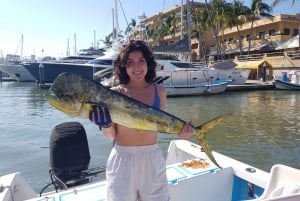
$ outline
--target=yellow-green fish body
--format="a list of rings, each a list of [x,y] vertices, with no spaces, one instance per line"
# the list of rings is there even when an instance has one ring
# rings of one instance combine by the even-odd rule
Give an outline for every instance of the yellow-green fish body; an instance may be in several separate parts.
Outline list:
[[[91,105],[97,105],[108,108],[112,121],[119,124],[135,129],[140,130],[154,131],[163,133],[176,134],[180,133],[181,130],[186,122],[179,118],[171,114],[148,105],[122,94],[107,88],[98,83],[81,77],[75,74],[69,73],[61,73],[54,81],[49,91],[48,102],[54,107],[70,116],[75,117],[88,118],[91,109]],[[222,115],[198,127],[193,127],[193,131],[206,154],[216,165],[220,167],[215,160],[205,139],[205,135],[207,131],[215,126],[228,115]]]

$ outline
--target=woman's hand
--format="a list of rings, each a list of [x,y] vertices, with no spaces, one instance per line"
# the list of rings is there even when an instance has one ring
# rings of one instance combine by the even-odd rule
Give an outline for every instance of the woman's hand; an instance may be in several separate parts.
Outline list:
[[[186,123],[185,124],[181,131],[178,135],[179,137],[184,138],[190,138],[193,134],[193,127],[191,123],[191,121]]]
[[[93,104],[92,109],[89,114],[89,120],[99,126],[101,130],[101,126],[103,128],[109,128],[112,124],[112,123],[109,111],[108,109],[100,106],[96,106],[94,105]]]

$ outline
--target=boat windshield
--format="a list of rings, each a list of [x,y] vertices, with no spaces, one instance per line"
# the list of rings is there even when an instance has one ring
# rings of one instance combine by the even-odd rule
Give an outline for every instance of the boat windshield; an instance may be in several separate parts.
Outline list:
[[[113,61],[112,59],[93,59],[95,60],[91,60],[86,63],[90,64],[94,64],[107,65],[112,65]]]
[[[171,62],[171,64],[179,68],[193,68],[195,67],[191,64],[187,62]]]

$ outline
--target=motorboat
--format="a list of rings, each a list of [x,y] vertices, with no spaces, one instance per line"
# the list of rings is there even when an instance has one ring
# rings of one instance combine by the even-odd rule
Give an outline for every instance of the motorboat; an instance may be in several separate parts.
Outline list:
[[[92,80],[94,79],[94,73],[107,67],[107,65],[111,65],[111,63],[106,63],[110,60],[110,55],[101,53],[96,55],[95,54],[91,55],[89,54],[81,53],[81,54],[65,57],[59,60],[55,60],[36,62],[26,62],[21,64],[34,76],[34,77],[37,82],[41,84],[48,83],[52,83],[57,76],[61,73],[66,72],[70,72],[75,73],[81,75],[86,78]]]
[[[26,69],[33,75],[35,80],[39,83],[52,83],[57,76],[58,75],[63,72],[70,72],[79,74],[87,78],[92,80],[93,78],[93,74],[99,70],[101,70],[105,67],[101,66],[97,66],[96,63],[90,63],[89,61],[93,60],[97,57],[89,56],[69,56],[71,57],[61,59],[61,60],[48,61],[36,62],[26,62],[22,63],[22,66]]]
[[[296,201],[300,200],[300,170],[285,165],[277,164],[270,168],[270,172],[267,172],[217,152],[212,152],[219,166],[215,165],[206,155],[200,146],[192,142],[185,140],[171,140],[169,146],[166,158],[166,171],[171,201],[180,201],[185,200],[192,201],[196,201],[200,200],[205,201],[261,201],[265,200],[280,201]],[[50,145],[50,160],[49,183],[41,187],[41,192],[35,192],[34,188],[27,183],[30,178],[24,178],[20,172],[13,172],[9,174],[0,176],[0,201],[47,201],[59,201],[64,200],[91,201],[106,200],[106,182],[105,178],[98,180],[93,179],[106,170],[105,167],[89,167],[89,162],[90,158],[86,136],[81,134],[79,138],[76,130],[76,139],[71,143],[63,140],[70,140],[71,135],[64,131],[68,136],[59,135],[59,138],[51,136]],[[69,146],[65,146],[67,142]]]
[[[158,77],[164,77],[168,76],[172,78],[166,81],[165,85],[171,84],[184,84],[188,83],[193,84],[199,84],[211,82],[216,81],[222,81],[231,80],[231,85],[238,85],[245,84],[247,80],[251,70],[245,69],[235,69],[234,67],[228,68],[223,69],[223,68],[210,67],[202,66],[195,66],[188,62],[177,61],[171,60],[157,60],[160,69],[156,72]]]
[[[283,72],[281,78],[282,79],[276,79],[274,82],[276,89],[285,90],[300,90],[300,71],[292,71],[288,74],[290,75],[287,75],[287,72]]]
[[[32,74],[25,69],[21,64],[22,62],[26,61],[35,62],[35,55],[31,55],[30,58],[25,57],[22,55],[23,49],[23,33],[21,36],[21,55],[15,54],[7,54],[4,60],[1,62],[0,67],[0,71],[1,71],[9,75],[9,79],[11,80],[23,82],[28,82],[35,81],[35,79]]]
[[[21,82],[34,82],[35,80],[35,79],[20,63],[18,64],[10,64],[6,65],[4,64],[0,64],[0,71],[2,71],[8,74],[10,79]]]
[[[169,79],[172,80],[172,78],[167,76],[156,80],[155,82],[163,85],[167,92],[167,97],[186,96],[205,95],[209,95],[221,93],[226,91],[227,87],[231,82],[231,80],[220,80],[201,83],[193,84],[195,83],[187,84],[175,84],[172,82],[168,82],[170,81],[164,82]]]
[[[105,67],[101,66],[97,66],[96,64],[90,64],[89,62],[85,63],[66,62],[58,61],[60,62],[54,61],[46,61],[48,62],[34,63],[23,63],[22,65],[34,76],[36,81],[39,83],[52,83],[57,76],[61,73],[66,72],[70,72],[74,73],[79,74],[88,79],[93,79],[93,74],[99,70],[101,70]]]
[[[35,79],[31,74],[31,73],[24,68],[21,64],[21,57],[18,55],[7,54],[6,57],[6,58],[3,64],[0,64],[0,71],[1,71],[9,75],[10,79],[17,81],[24,82],[30,82],[35,81]]]

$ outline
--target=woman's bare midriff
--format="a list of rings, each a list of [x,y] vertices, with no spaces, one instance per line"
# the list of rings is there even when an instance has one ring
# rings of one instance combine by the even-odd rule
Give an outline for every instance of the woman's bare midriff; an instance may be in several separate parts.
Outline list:
[[[139,131],[125,127],[121,125],[117,125],[117,129],[118,133],[115,139],[115,143],[121,146],[141,146],[152,145],[157,143],[157,134],[156,132],[146,131]]]

